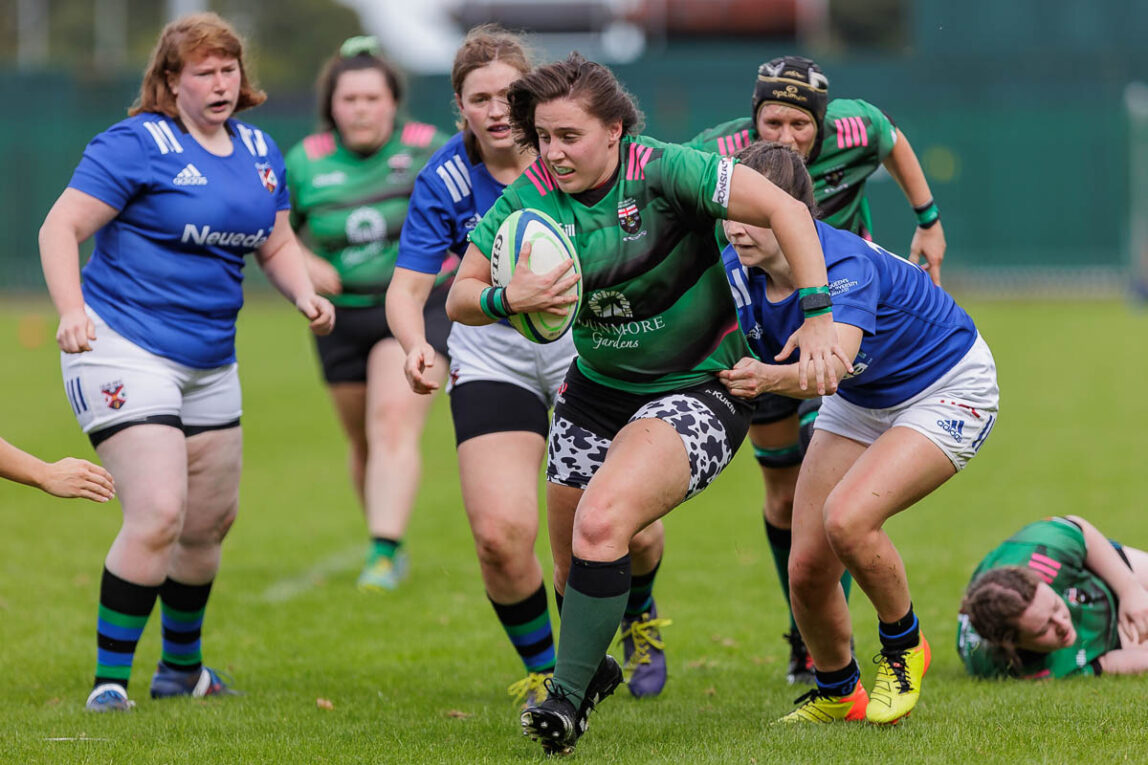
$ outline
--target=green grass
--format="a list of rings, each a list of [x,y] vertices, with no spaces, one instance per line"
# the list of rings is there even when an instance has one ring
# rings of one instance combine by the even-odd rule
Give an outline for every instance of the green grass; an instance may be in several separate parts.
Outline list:
[[[245,309],[239,330],[246,444],[240,517],[229,538],[205,627],[206,659],[231,673],[246,695],[221,700],[152,702],[145,691],[160,648],[156,618],[140,643],[131,689],[140,706],[130,715],[88,715],[82,709],[94,663],[95,607],[101,561],[120,521],[117,507],[50,498],[26,487],[0,483],[0,762],[537,762],[541,751],[519,734],[516,712],[504,690],[522,671],[484,596],[459,495],[448,407],[438,400],[425,438],[426,476],[409,536],[413,578],[396,594],[364,596],[353,589],[364,541],[364,529],[345,474],[344,445],[319,378],[304,324],[285,304],[259,299]],[[935,652],[923,699],[912,719],[890,730],[851,724],[818,729],[770,726],[800,692],[783,685],[786,620],[760,521],[761,487],[752,455],[745,449],[715,486],[668,517],[668,550],[656,588],[660,610],[675,622],[667,631],[671,678],[663,698],[638,702],[623,692],[603,705],[575,756],[589,762],[1082,762],[1143,761],[1144,677],[1033,684],[974,682],[964,677],[953,647],[955,609],[969,573],[984,552],[1027,521],[1057,512],[1084,514],[1111,536],[1138,547],[1148,546],[1143,521],[1148,407],[1141,388],[1148,375],[1148,318],[1117,303],[969,303],[999,363],[1003,405],[998,427],[967,472],[889,525],[905,559],[916,606]],[[0,435],[46,458],[93,455],[69,414],[52,337],[56,321],[47,302],[5,300],[0,309]],[[873,611],[858,591],[852,604],[865,680],[871,680],[876,643]]]

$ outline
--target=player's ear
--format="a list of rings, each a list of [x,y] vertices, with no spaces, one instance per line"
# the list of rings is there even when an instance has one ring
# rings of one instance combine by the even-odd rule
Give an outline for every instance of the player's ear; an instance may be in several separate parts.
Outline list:
[[[623,131],[622,120],[617,120],[607,126],[608,142],[611,148],[619,142]]]

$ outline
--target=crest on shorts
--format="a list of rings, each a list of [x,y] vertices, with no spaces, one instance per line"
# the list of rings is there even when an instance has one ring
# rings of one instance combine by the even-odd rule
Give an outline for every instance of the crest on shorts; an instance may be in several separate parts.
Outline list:
[[[619,203],[618,210],[619,224],[622,229],[629,234],[635,234],[641,229],[642,223],[640,213],[635,202],[632,198],[625,198]]]
[[[277,176],[272,167],[269,163],[254,163],[261,181],[264,186],[270,193],[274,193],[278,185],[278,181]]]
[[[118,380],[101,385],[100,389],[105,399],[106,406],[111,409],[118,410],[122,408],[126,402],[126,395],[124,391],[124,383]]]

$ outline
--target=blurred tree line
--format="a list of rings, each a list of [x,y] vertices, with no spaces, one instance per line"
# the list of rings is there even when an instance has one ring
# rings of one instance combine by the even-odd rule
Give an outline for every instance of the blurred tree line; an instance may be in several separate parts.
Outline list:
[[[363,33],[358,13],[333,0],[209,0],[207,7],[232,22],[249,43],[248,58],[261,85],[276,88],[308,88],[312,83],[319,64],[347,37]],[[48,15],[48,57],[46,68],[89,76],[114,77],[142,71],[166,18],[167,3],[157,0],[60,0],[40,0]],[[123,42],[123,49],[109,62],[98,54],[97,12],[110,6],[119,9],[123,27],[113,31]],[[16,5],[19,0],[0,0],[0,6],[8,9],[0,15],[0,67],[15,67],[18,46]]]

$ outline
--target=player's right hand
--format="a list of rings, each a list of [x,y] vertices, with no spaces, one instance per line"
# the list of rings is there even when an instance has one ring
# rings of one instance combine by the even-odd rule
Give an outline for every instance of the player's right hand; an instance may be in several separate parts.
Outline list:
[[[435,364],[436,350],[428,343],[423,342],[414,347],[407,356],[404,365],[404,371],[409,385],[414,392],[420,394],[429,394],[440,388],[439,384],[430,373]]]
[[[91,350],[90,341],[95,340],[96,336],[93,322],[82,306],[80,308],[68,311],[61,316],[56,335],[57,344],[64,353],[74,354]]]
[[[532,244],[527,242],[522,245],[517,266],[507,287],[506,298],[515,313],[532,313],[542,311],[553,315],[564,316],[578,299],[576,294],[564,294],[580,280],[580,276],[573,268],[573,260],[561,263],[546,273],[535,273],[530,267]]]

